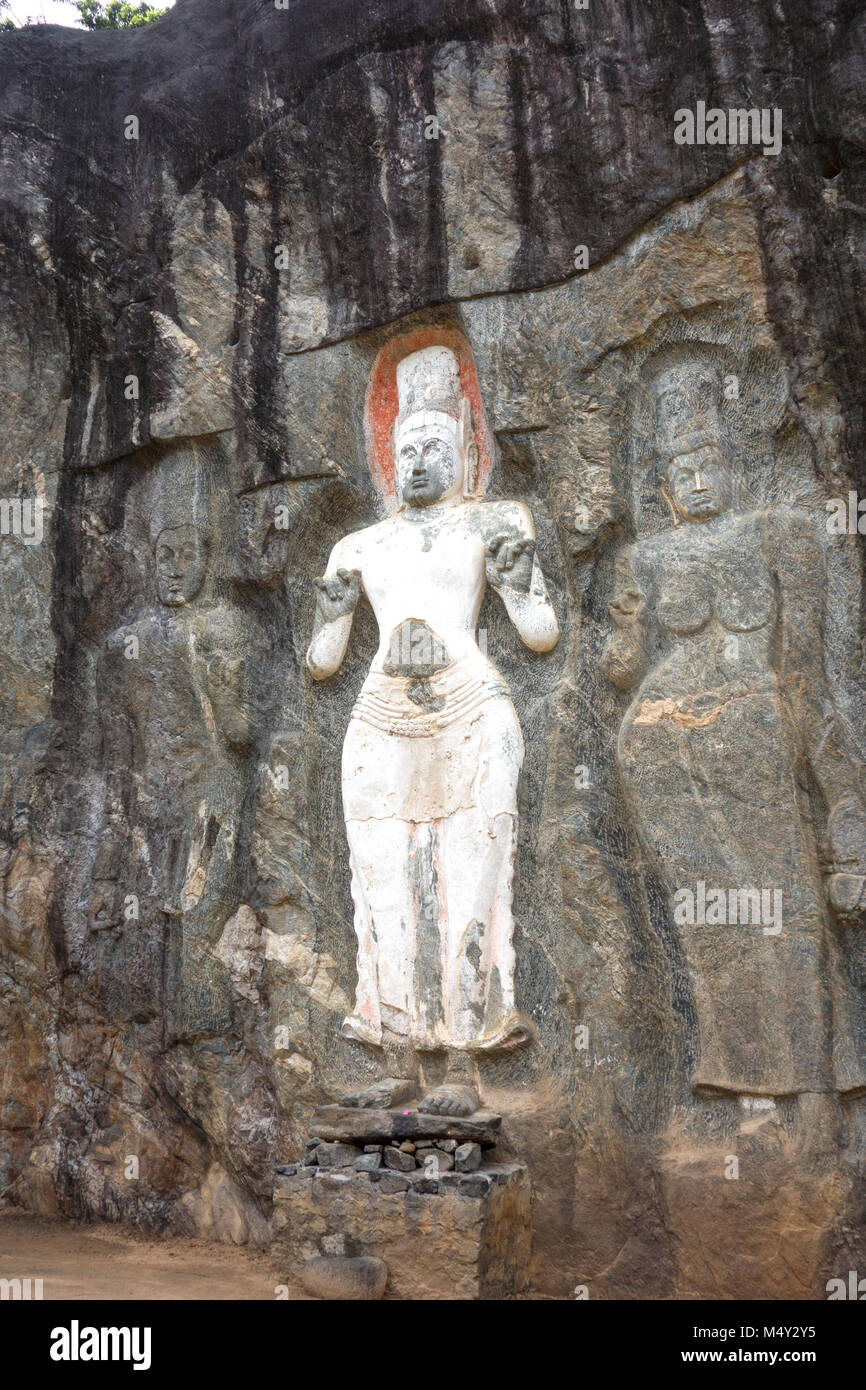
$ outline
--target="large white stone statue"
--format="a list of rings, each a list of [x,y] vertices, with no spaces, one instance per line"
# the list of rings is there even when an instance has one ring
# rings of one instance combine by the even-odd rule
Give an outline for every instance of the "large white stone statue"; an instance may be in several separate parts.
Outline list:
[[[342,663],[362,587],[379,622],[380,645],[353,711],[343,747],[342,785],[358,943],[355,1011],[343,1022],[343,1035],[368,1044],[403,1043],[417,1050],[482,1051],[518,1045],[531,1035],[515,1008],[512,885],[517,826],[517,786],[524,753],[522,735],[506,684],[475,642],[475,630],[486,583],[495,588],[523,641],[537,653],[552,650],[560,633],[536,556],[532,514],[519,502],[482,503],[474,495],[477,454],[469,402],[462,393],[457,359],[452,349],[438,344],[413,353],[397,364],[396,478],[399,508],[393,517],[345,537],[335,546],[318,588],[316,622],[306,661],[315,679],[331,677]]]

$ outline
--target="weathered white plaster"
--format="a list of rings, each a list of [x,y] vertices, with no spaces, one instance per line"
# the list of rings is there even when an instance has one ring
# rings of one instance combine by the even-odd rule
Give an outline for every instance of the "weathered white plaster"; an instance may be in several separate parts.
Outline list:
[[[511,897],[517,820],[517,785],[525,748],[507,686],[475,642],[478,614],[487,584],[492,583],[525,644],[539,653],[552,649],[560,634],[535,554],[533,519],[522,503],[471,501],[475,460],[471,415],[460,388],[456,356],[440,345],[410,355],[396,368],[400,411],[396,429],[397,481],[401,505],[395,517],[345,537],[334,549],[318,593],[316,627],[306,660],[317,680],[333,675],[343,660],[361,588],[370,601],[379,625],[380,645],[351,718],[343,749],[342,781],[358,942],[358,985],[354,1012],[343,1022],[344,1035],[375,1045],[395,1035],[419,1049],[481,1049],[515,1045],[530,1034],[515,1008]]]

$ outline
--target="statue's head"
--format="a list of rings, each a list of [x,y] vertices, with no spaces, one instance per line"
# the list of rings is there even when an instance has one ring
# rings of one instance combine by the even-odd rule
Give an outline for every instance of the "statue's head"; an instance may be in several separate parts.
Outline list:
[[[721,387],[720,374],[715,364],[703,353],[683,344],[662,352],[648,365],[646,376],[651,396],[657,441],[662,460],[662,491],[677,521],[706,522],[730,509],[734,500],[734,481],[722,448],[718,408]]]
[[[396,372],[399,406],[395,437],[397,486],[401,505],[420,509],[473,494],[477,456],[469,403],[462,392],[457,358],[452,349],[436,344],[411,354],[398,363]]]
[[[157,591],[160,602],[168,606],[179,607],[191,602],[199,593],[206,577],[208,552],[206,535],[195,524],[181,524],[176,526],[166,526],[157,535],[154,545]]]

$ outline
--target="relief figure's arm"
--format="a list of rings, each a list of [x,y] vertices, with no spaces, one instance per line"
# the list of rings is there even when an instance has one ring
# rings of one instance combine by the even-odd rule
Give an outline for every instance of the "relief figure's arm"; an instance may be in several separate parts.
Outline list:
[[[495,532],[485,546],[487,581],[499,595],[513,624],[524,643],[532,650],[541,653],[550,651],[557,644],[560,633],[558,622],[547,592],[545,581],[536,553],[534,528],[529,510],[521,504],[508,504],[502,529]]]
[[[833,700],[824,665],[826,591],[827,579],[822,547],[809,518],[785,513],[774,519],[774,552],[772,564],[779,588],[781,614],[777,658],[778,688],[790,711],[803,743],[803,748],[829,807],[845,794],[862,790],[862,769]]]
[[[823,794],[828,813],[826,853],[831,875],[828,886],[830,901],[843,919],[858,916],[866,907],[866,802],[864,798],[864,770],[832,695],[824,665],[826,591],[826,568],[821,545],[810,518],[784,512],[775,518],[770,533],[773,567],[779,589],[781,613],[777,662],[778,686],[801,740],[801,746]]]
[[[135,742],[131,718],[127,708],[124,656],[115,640],[102,655],[99,662],[97,683],[102,749],[104,796],[99,840],[92,870],[92,887],[89,911],[90,929],[99,930],[115,926],[122,918],[122,876],[129,852],[130,831],[129,822],[130,779],[135,757]]]
[[[330,677],[338,670],[344,658],[350,634],[354,612],[360,596],[361,576],[358,568],[348,568],[345,542],[340,542],[333,550],[324,576],[316,580],[316,608],[313,634],[306,656],[307,666],[314,678],[320,680]]]
[[[602,654],[601,665],[606,678],[620,691],[629,691],[643,675],[647,665],[647,637],[648,615],[646,599],[634,575],[632,547],[628,547],[617,557],[614,580],[614,597],[608,608],[615,628],[607,640]]]

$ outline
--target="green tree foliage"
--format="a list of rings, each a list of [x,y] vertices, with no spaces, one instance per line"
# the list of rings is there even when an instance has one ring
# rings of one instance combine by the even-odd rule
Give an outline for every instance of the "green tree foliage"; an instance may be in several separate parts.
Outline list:
[[[128,0],[65,0],[79,11],[78,22],[86,29],[117,29],[143,26],[160,18],[166,11],[154,8],[142,0],[138,3],[132,3]],[[8,16],[0,19],[0,31],[25,27],[34,22],[28,18],[23,24]],[[10,0],[0,0],[0,12],[9,8]]]
[[[130,3],[126,0],[72,0],[79,13],[79,23],[85,28],[93,30],[100,29],[116,29],[142,26],[161,18],[164,11],[153,8],[143,0],[139,3]]]

